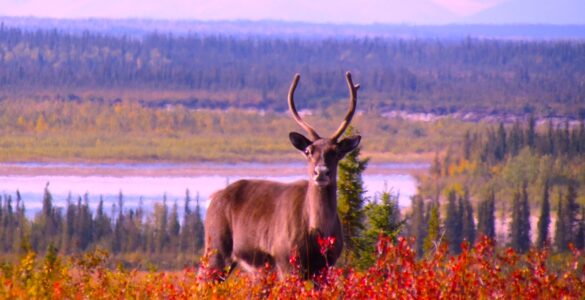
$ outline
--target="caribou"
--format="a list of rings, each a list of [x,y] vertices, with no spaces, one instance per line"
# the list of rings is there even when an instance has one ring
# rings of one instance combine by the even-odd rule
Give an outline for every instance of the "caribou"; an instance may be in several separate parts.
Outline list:
[[[264,180],[240,180],[213,194],[205,217],[205,256],[208,260],[207,270],[216,271],[218,281],[226,278],[236,266],[252,273],[267,265],[278,274],[280,278],[298,268],[307,279],[321,271],[324,267],[333,265],[340,255],[343,247],[342,227],[337,210],[337,168],[340,160],[359,145],[361,139],[359,135],[347,137],[338,141],[352,120],[356,109],[358,84],[354,85],[350,72],[345,75],[349,90],[349,108],[339,128],[329,137],[322,137],[298,114],[294,101],[294,94],[300,78],[299,73],[294,76],[288,95],[288,105],[293,118],[299,126],[307,132],[309,137],[292,131],[288,136],[293,146],[304,154],[308,167],[308,180],[302,180],[290,183],[283,183]],[[331,244],[324,253],[318,241],[326,237]],[[298,265],[293,267],[290,258],[295,255]]]

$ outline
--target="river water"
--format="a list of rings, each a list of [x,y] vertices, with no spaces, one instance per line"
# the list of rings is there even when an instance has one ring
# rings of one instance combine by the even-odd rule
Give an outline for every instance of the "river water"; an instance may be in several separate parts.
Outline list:
[[[203,210],[207,207],[209,196],[214,192],[239,179],[246,178],[259,178],[285,182],[289,182],[306,178],[303,164],[261,164],[255,163],[233,164],[185,164],[163,163],[135,164],[73,164],[15,163],[13,164],[0,164],[0,192],[5,200],[9,194],[14,200],[18,189],[26,207],[27,215],[32,216],[41,209],[44,189],[47,184],[55,206],[63,208],[70,194],[73,202],[87,193],[90,206],[94,211],[102,197],[104,201],[106,212],[110,212],[113,204],[117,204],[120,192],[124,200],[124,209],[136,208],[141,201],[144,209],[150,211],[155,203],[162,202],[165,197],[169,206],[177,202],[181,215],[187,189],[190,191],[193,206],[197,198]],[[399,194],[399,206],[410,206],[410,197],[416,193],[417,182],[413,174],[427,170],[428,164],[408,163],[400,164],[371,164],[363,177],[367,196],[371,199],[386,189]]]

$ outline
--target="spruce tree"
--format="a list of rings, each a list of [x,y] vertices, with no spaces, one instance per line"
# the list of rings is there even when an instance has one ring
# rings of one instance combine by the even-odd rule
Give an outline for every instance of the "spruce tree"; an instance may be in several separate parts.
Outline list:
[[[512,214],[509,234],[510,238],[510,246],[519,253],[525,253],[530,248],[530,231],[528,197],[525,183],[520,191],[514,192],[512,207]]]
[[[178,206],[177,201],[175,201],[171,210],[171,212],[169,218],[168,229],[170,245],[174,251],[177,248],[179,240],[180,226],[181,228],[178,218]]]
[[[154,216],[155,244],[155,250],[157,254],[162,253],[166,248],[168,244],[168,237],[169,239],[168,230],[168,213],[167,198],[166,193],[163,196],[163,201],[162,206],[160,203],[156,203],[154,207]]]
[[[440,243],[440,221],[439,204],[435,202],[428,205],[427,216],[428,214],[427,220],[428,218],[427,234],[424,240],[424,253],[429,254],[433,249],[434,251],[438,247],[438,243]]]
[[[460,205],[457,200],[457,196],[455,190],[451,189],[448,194],[447,199],[447,207],[444,226],[445,230],[445,237],[449,246],[449,249],[452,254],[459,254],[461,251],[461,244],[463,236],[462,231],[462,217]]]
[[[180,249],[184,252],[188,252],[194,233],[193,234],[192,219],[192,214],[191,210],[190,205],[191,198],[189,189],[187,189],[185,195],[183,219],[180,236]]]
[[[565,252],[568,248],[568,244],[569,238],[567,235],[567,227],[566,207],[565,200],[559,188],[558,199],[557,214],[557,218],[555,224],[555,230],[554,243],[557,251],[561,252]]]
[[[25,207],[24,202],[19,191],[17,189],[16,196],[16,205],[17,211],[16,215],[17,223],[15,231],[15,239],[11,242],[13,243],[12,248],[13,253],[20,253],[24,250],[22,245],[29,242],[27,234],[29,233],[27,231],[29,223],[26,217],[26,211]]]
[[[476,236],[476,232],[474,216],[473,208],[470,200],[468,191],[465,190],[463,201],[463,214],[462,223],[463,221],[462,227],[463,239],[467,241],[472,246],[475,242]]]
[[[579,206],[577,203],[577,195],[574,183],[570,182],[567,188],[566,201],[565,200],[566,208],[565,212],[566,220],[566,234],[568,243],[574,243],[578,220]]]
[[[204,238],[205,234],[204,229],[204,225],[201,213],[200,200],[199,193],[197,193],[196,198],[196,204],[195,209],[193,213],[193,243],[194,241],[193,248],[193,252],[198,252],[203,248],[204,244]]]
[[[360,240],[360,247],[359,252],[358,265],[363,268],[370,266],[374,262],[375,258],[373,254],[376,248],[376,244],[380,236],[390,237],[395,240],[399,233],[401,227],[403,223],[400,218],[400,212],[398,204],[398,195],[394,195],[386,190],[381,195],[380,199],[368,203],[365,207],[365,214],[367,218],[366,227]]]
[[[120,189],[118,197],[118,206],[116,207],[114,203],[113,207],[112,216],[114,216],[116,211],[118,215],[115,223],[113,227],[112,248],[113,253],[119,253],[123,251],[126,245],[126,232],[124,227],[125,221],[125,217],[123,207],[124,209],[124,197],[122,192]]]
[[[522,227],[522,240],[521,238],[522,246],[522,252],[527,252],[531,245],[531,237],[530,210],[529,197],[527,189],[527,185],[528,184],[524,183],[522,188],[521,197]]]
[[[337,186],[338,194],[338,211],[343,230],[345,259],[348,263],[355,259],[358,249],[358,242],[364,227],[364,207],[365,201],[364,196],[365,190],[362,175],[366,168],[369,158],[364,159],[360,158],[361,150],[361,146],[359,146],[349,153],[340,161],[338,169],[339,170]],[[350,136],[359,133],[350,126],[346,131],[345,136]]]
[[[77,208],[78,210],[76,216],[75,228],[77,245],[76,246],[78,250],[83,251],[91,244],[93,235],[92,220],[91,212],[89,206],[89,195],[84,193],[83,204],[81,201],[81,196]]]
[[[74,239],[76,212],[76,208],[72,201],[72,196],[70,191],[66,200],[67,207],[65,215],[65,221],[63,225],[63,233],[62,237],[61,250],[65,253],[69,253],[73,252],[74,248]]]
[[[422,257],[424,250],[424,242],[426,235],[426,231],[428,223],[425,217],[425,208],[424,201],[420,195],[415,195],[411,197],[412,205],[412,213],[410,221],[410,227],[409,234],[415,238],[415,250],[418,257]]]
[[[479,203],[478,210],[478,223],[477,230],[479,235],[485,236],[491,240],[495,242],[495,193],[493,189],[490,189],[489,193],[485,199]]]
[[[50,243],[57,244],[57,242],[60,238],[59,234],[60,232],[61,216],[59,210],[53,206],[53,197],[49,190],[49,183],[47,183],[44,191],[42,208],[40,213],[37,214],[33,223],[31,234],[31,242],[33,249],[44,251]]]
[[[537,227],[538,232],[536,246],[539,248],[543,248],[549,244],[549,236],[550,214],[549,186],[549,182],[550,181],[546,180],[543,189],[543,195]]]
[[[100,196],[100,201],[97,208],[95,217],[94,222],[94,240],[98,243],[105,243],[105,240],[109,237],[112,232],[111,223],[110,219],[104,211],[104,203],[103,198],[104,197]]]
[[[512,145],[514,148],[513,144],[514,145],[516,141],[512,138],[512,136],[507,137],[506,131],[504,127],[503,122],[500,122],[498,127],[497,134],[495,142],[496,142],[496,147],[495,151],[494,156],[496,159],[496,161],[502,161],[505,157],[507,153],[508,149],[508,144]],[[507,141],[507,138],[510,138],[510,142]]]

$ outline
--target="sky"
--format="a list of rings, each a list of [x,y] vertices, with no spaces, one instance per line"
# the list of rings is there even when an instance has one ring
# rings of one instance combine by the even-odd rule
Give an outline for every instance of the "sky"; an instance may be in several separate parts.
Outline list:
[[[425,24],[470,23],[529,23],[552,24],[585,24],[585,7],[585,0],[0,0],[0,16],[28,16],[58,18],[115,18],[185,19],[208,20],[275,20],[320,23],[340,23],[361,24],[384,23]]]

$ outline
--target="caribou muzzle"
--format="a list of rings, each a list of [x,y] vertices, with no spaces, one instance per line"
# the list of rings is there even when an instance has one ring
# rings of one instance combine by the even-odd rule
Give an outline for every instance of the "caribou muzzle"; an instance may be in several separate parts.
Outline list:
[[[313,177],[313,179],[317,185],[321,186],[325,186],[329,184],[330,182],[329,169],[327,166],[323,165],[319,165],[314,168]]]

